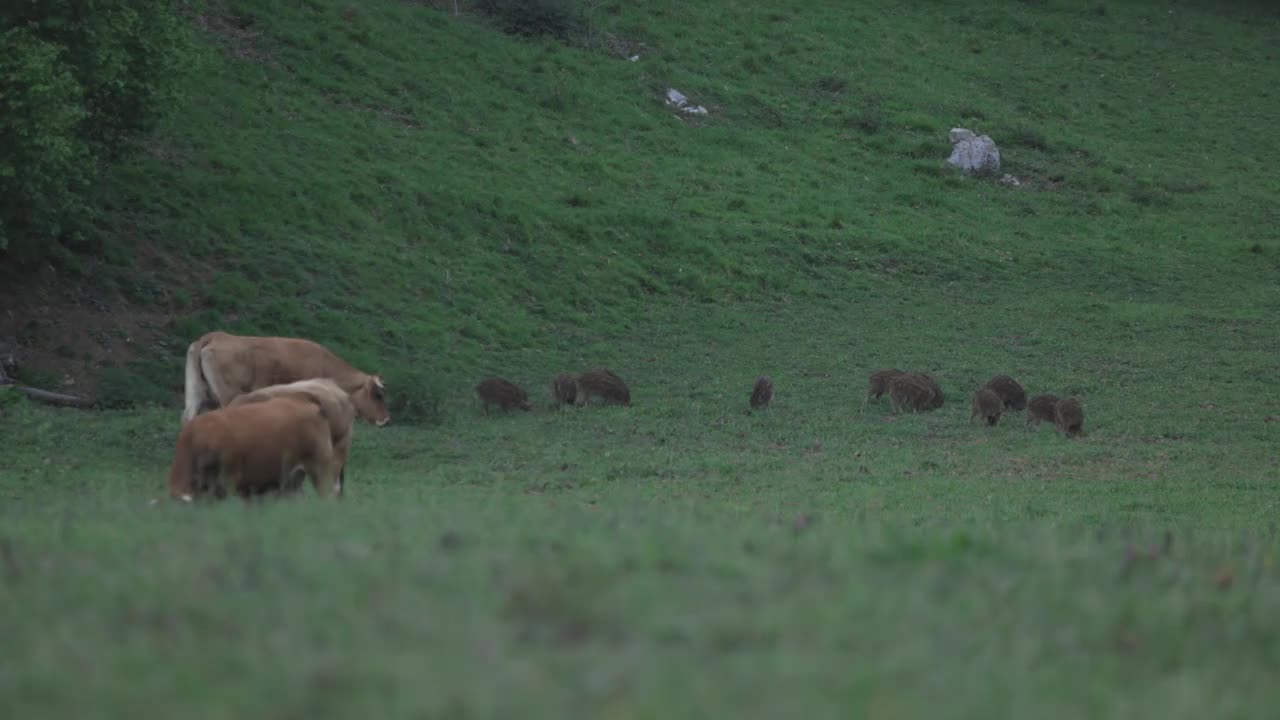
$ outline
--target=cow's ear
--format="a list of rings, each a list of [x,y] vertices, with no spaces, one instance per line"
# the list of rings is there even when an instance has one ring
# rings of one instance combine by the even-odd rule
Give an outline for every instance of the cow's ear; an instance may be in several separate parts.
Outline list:
[[[384,382],[381,375],[377,374],[372,376],[375,385],[379,388],[385,388]]]

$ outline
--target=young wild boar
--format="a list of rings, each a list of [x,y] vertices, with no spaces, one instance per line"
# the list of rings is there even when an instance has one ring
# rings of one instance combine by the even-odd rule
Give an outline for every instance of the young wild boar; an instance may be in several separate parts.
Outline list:
[[[750,399],[750,406],[754,409],[762,409],[767,407],[771,401],[773,394],[773,381],[767,376],[759,376],[756,381]]]
[[[973,396],[970,423],[975,418],[982,418],[988,425],[993,426],[997,424],[1000,418],[1002,410],[1002,402],[1000,396],[988,387],[984,387],[977,390]]]
[[[1069,438],[1083,435],[1084,413],[1081,403],[1074,397],[1065,397],[1057,402],[1055,409],[1055,425],[1057,430]]]
[[[928,403],[923,410],[937,410],[945,399],[942,395],[942,388],[936,379],[933,379],[933,375],[926,373],[912,373],[902,373],[902,377],[906,377],[918,379],[924,386],[929,388],[929,398]]]
[[[928,407],[929,410],[935,410],[940,408],[944,403],[944,396],[941,388],[938,382],[931,374],[922,372],[914,372],[910,374],[922,380],[929,388],[931,392],[931,398]]]
[[[894,368],[882,369],[874,372],[869,376],[867,392],[862,404],[863,410],[870,399],[878,399],[887,392],[891,381],[895,378],[904,374],[901,370]]]
[[[992,377],[985,386],[995,392],[1000,398],[1005,408],[1020,411],[1026,408],[1026,393],[1022,386],[1009,375],[999,374]]]
[[[1027,425],[1034,425],[1038,427],[1042,421],[1056,422],[1056,408],[1059,398],[1052,394],[1040,394],[1031,398],[1028,403],[1026,421]]]
[[[930,381],[918,374],[912,373],[905,373],[889,381],[888,392],[894,412],[899,413],[905,410],[915,413],[935,409],[939,404],[936,399],[936,394]]]
[[[598,368],[584,372],[578,376],[577,383],[583,403],[589,403],[592,396],[600,397],[606,404],[618,404],[631,406],[629,390],[625,383],[618,375],[607,368]]]
[[[527,411],[532,409],[528,401],[525,391],[517,385],[504,379],[496,377],[491,377],[483,380],[474,388],[483,405],[485,414],[488,414],[490,405],[496,405],[505,411],[517,408]]]
[[[567,373],[560,373],[555,378],[553,382],[553,393],[558,405],[574,405],[577,397],[577,386],[573,377]]]

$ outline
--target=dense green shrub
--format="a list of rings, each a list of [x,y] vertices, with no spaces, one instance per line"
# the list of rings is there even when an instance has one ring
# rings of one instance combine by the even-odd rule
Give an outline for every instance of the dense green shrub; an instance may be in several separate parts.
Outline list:
[[[176,394],[166,390],[161,383],[160,379],[171,379],[161,373],[171,369],[162,363],[152,362],[134,362],[124,366],[114,365],[104,368],[100,374],[96,398],[99,408],[118,409],[140,406],[156,406],[160,407],[175,404]]]
[[[388,389],[388,406],[394,421],[399,424],[415,424],[432,426],[444,423],[446,411],[443,400],[447,391],[440,379],[426,372],[410,368],[394,368],[385,375]]]
[[[0,252],[12,245],[15,252],[29,249],[17,244],[23,233],[34,232],[56,235],[60,233],[60,219],[81,212],[79,195],[91,173],[91,156],[86,142],[78,135],[78,127],[86,116],[81,88],[62,61],[62,51],[57,45],[43,41],[25,28],[13,28],[0,35],[0,207]]]
[[[0,385],[0,417],[3,417],[3,411],[7,408],[15,407],[26,401],[26,397],[12,385]]]
[[[478,11],[491,18],[508,34],[530,36],[550,36],[566,41],[574,39],[582,33],[586,25],[586,16],[578,0],[480,0],[475,4]]]
[[[188,29],[171,0],[32,0],[0,4],[0,93],[0,251],[20,262],[49,256],[54,244],[72,237],[87,217],[89,193],[98,168],[129,150],[132,140],[151,129],[172,103],[182,71],[192,53]]]

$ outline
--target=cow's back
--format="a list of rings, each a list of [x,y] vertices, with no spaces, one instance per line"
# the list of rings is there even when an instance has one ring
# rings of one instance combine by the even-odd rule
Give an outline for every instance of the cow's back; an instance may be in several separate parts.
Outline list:
[[[315,378],[330,378],[349,391],[347,387],[360,372],[321,344],[307,339],[269,336],[241,336],[220,332],[212,332],[203,336],[206,371],[217,373],[223,386],[237,395],[267,387]],[[230,402],[231,398],[223,398],[223,402]]]
[[[239,396],[227,405],[232,408],[254,403],[264,402],[279,397],[294,397],[317,405],[328,423],[334,445],[344,450],[349,447],[353,431],[356,412],[349,395],[335,382],[326,378],[310,378],[305,380],[268,386]]]

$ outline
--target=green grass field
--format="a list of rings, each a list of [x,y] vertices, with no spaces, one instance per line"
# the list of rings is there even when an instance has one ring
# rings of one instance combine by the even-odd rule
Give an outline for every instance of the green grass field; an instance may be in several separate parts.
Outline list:
[[[592,5],[590,35],[571,44],[507,37],[475,18],[390,0],[363,4],[208,2],[200,74],[146,153],[118,169],[100,198],[109,259],[85,284],[172,317],[167,344],[127,369],[129,383],[170,402],[94,413],[50,409],[0,397],[0,717],[965,717],[1265,718],[1280,701],[1280,239],[1278,138],[1280,17],[1264,4],[1138,3],[622,3]],[[196,334],[212,329],[313,336],[386,377],[403,402],[391,427],[358,427],[343,501],[304,497],[195,507],[158,504],[179,424],[180,352]],[[1031,391],[1077,395],[1085,405],[1087,436],[1072,441],[1010,413],[994,429],[968,423],[970,393],[994,373],[1011,373]],[[886,366],[927,370],[940,379],[948,401],[937,413],[895,416],[884,399],[860,411],[867,373]],[[608,364],[630,383],[634,406],[550,409],[553,374]],[[943,165],[954,125],[992,134],[1020,188],[955,175]],[[487,373],[501,373],[530,390],[534,412],[483,416],[470,388]],[[710,108],[706,119],[676,118],[660,101],[667,86]],[[772,408],[748,413],[750,383],[763,372],[777,383]],[[638,63],[612,56],[610,42],[641,53]]]

